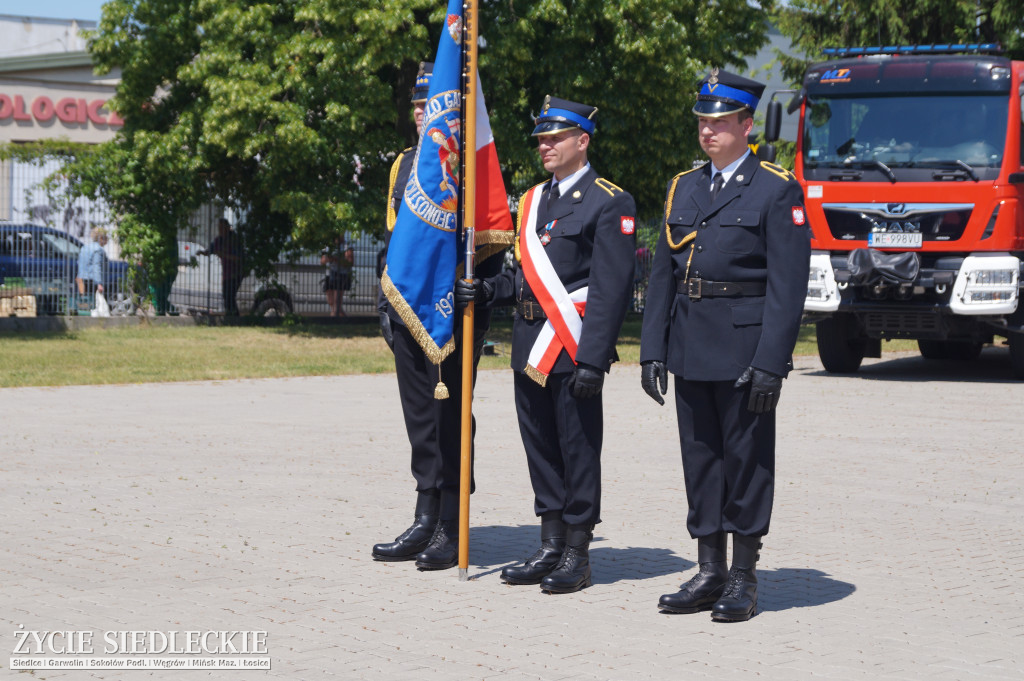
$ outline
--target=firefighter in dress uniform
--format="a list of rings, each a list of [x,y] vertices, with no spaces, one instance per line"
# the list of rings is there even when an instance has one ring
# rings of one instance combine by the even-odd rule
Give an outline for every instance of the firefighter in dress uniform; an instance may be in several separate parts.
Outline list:
[[[660,405],[667,390],[667,371],[675,375],[675,401],[688,506],[687,529],[697,541],[699,572],[675,593],[662,596],[658,607],[665,612],[690,613],[711,609],[715,621],[745,621],[757,613],[756,563],[763,535],[768,532],[774,492],[775,411],[784,377],[790,372],[808,281],[810,243],[800,186],[791,174],[777,165],[759,161],[747,147],[752,118],[765,85],[715,68],[701,84],[695,107],[700,145],[712,161],[675,177],[669,184],[664,223],[655,254],[647,294],[641,340],[641,381],[643,389]],[[734,535],[731,569],[726,560],[727,534]]]
[[[446,569],[456,566],[458,557],[458,511],[461,452],[461,325],[456,324],[455,341],[458,347],[440,364],[440,377],[450,391],[450,397],[439,400],[433,395],[439,376],[438,367],[431,363],[397,312],[380,290],[378,300],[378,309],[381,333],[394,355],[401,404],[411,449],[411,466],[417,492],[413,524],[392,542],[376,544],[371,552],[375,561],[416,561],[416,567],[426,570]],[[402,151],[392,165],[388,198],[386,246],[389,242],[412,170],[415,157],[415,147]],[[422,62],[416,79],[412,97],[417,133],[421,134],[433,63]],[[474,378],[486,332],[489,327],[489,313],[483,311],[474,316]],[[482,274],[494,274],[501,269],[501,253],[481,261],[477,268]]]
[[[591,585],[589,550],[595,524],[600,522],[601,471],[600,464],[603,430],[601,391],[605,374],[616,359],[615,343],[631,298],[635,247],[635,204],[631,195],[599,176],[588,164],[587,151],[595,129],[596,107],[548,96],[533,131],[544,168],[554,176],[528,191],[519,204],[515,253],[519,267],[495,277],[456,282],[456,302],[462,306],[473,298],[481,307],[515,305],[511,355],[517,413],[535,497],[534,510],[541,520],[541,547],[521,565],[505,567],[502,579],[509,584],[539,584],[545,592],[570,593]]]

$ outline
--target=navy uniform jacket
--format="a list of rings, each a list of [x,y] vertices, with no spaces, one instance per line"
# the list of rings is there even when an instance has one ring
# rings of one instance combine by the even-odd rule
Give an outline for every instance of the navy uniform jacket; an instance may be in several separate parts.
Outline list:
[[[635,255],[635,202],[630,194],[598,176],[591,168],[563,195],[555,200],[549,213],[546,207],[549,183],[542,191],[537,222],[538,233],[543,233],[545,223],[558,220],[550,233],[551,241],[544,247],[558,276],[569,293],[589,285],[588,295],[576,360],[607,371],[616,359],[615,344],[632,296]],[[530,351],[546,320],[523,320],[517,315],[514,321],[511,364],[513,369],[521,372],[525,369]],[[493,305],[509,305],[519,300],[535,299],[523,276],[521,267],[514,272],[504,272],[489,281],[495,286]],[[552,369],[552,373],[571,373],[575,366],[564,349]],[[521,201],[519,209],[519,221],[526,219]]]
[[[710,196],[710,164],[677,176],[676,186],[666,201],[666,226],[662,228],[653,262],[645,306],[641,345],[641,361],[656,360],[664,362],[670,372],[685,379],[701,381],[732,381],[750,366],[785,377],[790,369],[808,283],[810,244],[801,188],[793,176],[777,165],[762,163],[752,153],[744,160],[712,204]],[[722,282],[767,282],[766,296],[712,297],[693,300],[685,293],[677,293],[677,281],[685,278],[692,247],[689,277]],[[668,235],[675,244],[693,233],[693,240],[675,251],[668,244]]]
[[[385,240],[385,255],[389,245],[399,209],[404,199],[404,193],[412,171],[415,158],[416,147],[410,147],[401,152],[393,163],[390,173]],[[500,272],[503,260],[502,254],[498,253],[475,263],[475,276],[482,279]],[[489,310],[477,308],[474,315],[474,329],[477,343],[482,342],[483,334],[488,330],[491,315]],[[393,308],[380,287],[378,287],[378,310],[387,313],[393,324],[405,325],[397,311]],[[456,329],[462,330],[461,314],[455,323]]]

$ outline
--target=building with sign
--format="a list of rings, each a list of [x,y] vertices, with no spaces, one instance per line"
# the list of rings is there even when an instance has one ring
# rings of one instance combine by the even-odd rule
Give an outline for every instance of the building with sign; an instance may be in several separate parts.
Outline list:
[[[96,76],[81,31],[96,28],[95,22],[0,15],[0,144],[62,139],[82,143],[101,143],[112,138],[124,121],[106,105],[121,78],[117,69],[103,76]],[[89,220],[81,219],[83,214],[94,212],[95,206],[81,204],[59,208],[50,197],[43,196],[37,186],[44,176],[57,168],[0,160],[0,221],[29,222],[61,227],[66,215],[83,226],[77,230],[71,225],[63,225],[81,234]]]

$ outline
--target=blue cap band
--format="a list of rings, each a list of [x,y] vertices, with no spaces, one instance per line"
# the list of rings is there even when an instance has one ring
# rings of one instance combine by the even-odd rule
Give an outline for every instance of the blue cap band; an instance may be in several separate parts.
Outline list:
[[[748,107],[753,111],[756,110],[759,100],[755,95],[746,91],[728,86],[722,83],[718,83],[713,85],[705,81],[702,86],[699,94],[725,98],[737,101]]]
[[[544,122],[547,118],[558,117],[566,119],[578,125],[581,129],[589,134],[593,134],[595,127],[594,122],[574,112],[563,109],[549,108],[538,117],[537,123]]]

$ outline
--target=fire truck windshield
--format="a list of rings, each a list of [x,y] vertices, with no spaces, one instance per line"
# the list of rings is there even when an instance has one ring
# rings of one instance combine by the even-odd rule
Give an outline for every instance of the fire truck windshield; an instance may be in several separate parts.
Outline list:
[[[803,135],[802,160],[806,171],[813,175],[836,168],[862,170],[867,173],[885,174],[883,168],[888,168],[902,180],[942,179],[941,171],[966,174],[972,179],[976,179],[975,169],[991,169],[997,173],[1003,158],[1008,116],[1008,98],[1004,95],[983,94],[975,95],[930,93],[872,97],[863,95],[843,97],[810,96],[807,101]],[[991,176],[982,170],[978,175]],[[852,175],[846,179],[860,179]]]

